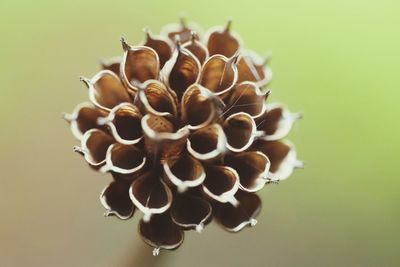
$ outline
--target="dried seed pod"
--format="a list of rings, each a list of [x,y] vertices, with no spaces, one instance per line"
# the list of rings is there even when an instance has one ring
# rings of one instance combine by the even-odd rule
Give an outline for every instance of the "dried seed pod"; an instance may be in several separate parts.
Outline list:
[[[117,106],[113,108],[110,112],[107,117],[99,118],[97,122],[100,125],[105,125],[109,126],[112,134],[115,139],[122,144],[129,145],[136,144],[142,139],[143,135],[141,126],[141,122],[142,116],[137,107],[129,103],[122,103]]]
[[[190,41],[187,42],[182,45],[182,47],[187,49],[188,50],[194,55],[196,56],[200,63],[202,65],[209,56],[207,47],[202,43],[198,40],[198,37],[196,32],[192,31],[191,33],[191,37]]]
[[[120,71],[122,80],[127,87],[134,92],[138,91],[138,86],[146,81],[150,79],[158,79],[159,76],[160,66],[159,58],[156,51],[150,47],[144,46],[129,46],[122,37],[122,45],[124,50],[124,54],[122,62]]]
[[[114,73],[108,70],[102,70],[95,75],[92,79],[88,79],[82,76],[81,79],[87,86],[89,90],[89,98],[92,103],[97,107],[105,111],[109,111],[120,103],[128,102],[132,101],[126,89],[121,82],[118,76]]]
[[[176,118],[177,112],[176,100],[164,84],[159,81],[155,80],[147,80],[141,87],[138,93],[137,100],[135,104],[140,107],[143,113],[149,113],[161,117]]]
[[[130,184],[125,182],[117,181],[112,181],[108,186],[104,188],[100,196],[100,201],[106,210],[104,216],[116,215],[119,219],[126,220],[132,217],[135,211],[135,207],[132,202],[129,196],[129,190]]]
[[[230,19],[225,27],[219,27],[219,26],[212,28],[206,33],[205,42],[207,46],[210,56],[218,54],[223,55],[227,57],[231,57],[235,55],[240,49],[241,45],[241,41],[239,37],[235,34],[231,33],[230,29],[232,21]]]
[[[233,57],[229,58],[219,54],[210,57],[204,64],[201,71],[199,82],[200,84],[211,91],[216,95],[221,96],[231,90],[234,86],[237,80],[237,71],[236,64],[238,55],[234,55]]]
[[[276,103],[272,104],[268,104],[264,113],[258,120],[257,127],[259,130],[264,132],[263,140],[271,141],[278,140],[284,138],[290,131],[293,125],[297,120],[301,118],[301,115],[298,113],[291,113],[287,108],[280,104]]]
[[[253,82],[258,86],[262,87],[266,85],[271,81],[272,77],[272,72],[267,64],[269,59],[269,57],[264,58],[264,59],[260,57],[255,53],[251,51],[247,50],[240,55],[239,60],[237,65],[238,73],[238,84],[245,81],[249,81]]]
[[[221,107],[224,105],[222,101],[207,89],[198,84],[194,84],[188,88],[182,98],[181,105],[181,119],[183,123],[187,124],[190,130],[197,130],[202,128],[206,126],[219,119],[221,111]]]
[[[266,99],[271,91],[262,92],[256,84],[252,82],[242,82],[234,87],[228,101],[226,109],[224,112],[224,116],[229,116],[235,113],[244,112],[250,115],[254,120],[260,117],[266,112]]]
[[[241,112],[233,114],[226,119],[223,125],[224,132],[227,138],[227,148],[234,152],[241,152],[245,150],[251,146],[256,137],[260,137],[264,132],[257,131],[257,127],[252,117],[246,113]]]
[[[191,85],[197,82],[199,77],[201,66],[198,60],[188,49],[182,48],[179,43],[173,53],[172,57],[167,61],[163,68],[161,72],[161,79],[177,96],[179,100],[187,88]]]
[[[106,216],[114,215],[121,219],[129,219],[137,209],[145,214],[139,224],[139,233],[145,242],[154,248],[153,255],[158,255],[161,249],[175,249],[182,244],[184,236],[183,230],[195,230],[199,233],[214,217],[227,231],[236,232],[247,226],[254,226],[262,203],[255,193],[267,184],[286,179],[302,162],[298,160],[293,145],[280,139],[287,135],[298,115],[290,113],[282,104],[265,104],[268,93],[259,89],[270,81],[271,73],[265,61],[249,50],[242,50],[241,40],[230,29],[230,21],[225,28],[218,27],[210,29],[202,40],[198,30],[182,21],[180,25],[168,25],[160,36],[152,34],[146,29],[146,40],[139,46],[130,46],[122,39],[124,56],[103,62],[104,69],[91,79],[82,78],[89,88],[89,98],[93,104],[79,104],[71,114],[65,114],[64,118],[69,122],[72,133],[82,144],[74,150],[83,155],[93,169],[112,174],[113,180],[102,192],[100,200],[106,210]]]
[[[97,120],[99,117],[104,116],[105,112],[104,112],[94,107],[91,103],[85,102],[76,106],[71,114],[63,113],[62,117],[70,124],[70,128],[73,135],[76,139],[81,140],[85,132],[92,129],[96,128],[100,129],[105,130],[101,125],[98,125]]]
[[[152,34],[148,28],[145,28],[146,40],[143,42],[143,46],[149,47],[155,50],[158,55],[160,63],[160,68],[162,68],[167,60],[171,57],[173,44],[169,39],[162,36],[157,36]]]

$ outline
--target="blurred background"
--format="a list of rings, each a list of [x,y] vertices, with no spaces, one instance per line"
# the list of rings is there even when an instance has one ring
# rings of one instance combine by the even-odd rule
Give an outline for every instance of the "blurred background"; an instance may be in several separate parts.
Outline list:
[[[53,1],[47,0],[23,1],[1,0],[0,5],[0,164],[1,168],[0,193],[0,266],[298,266],[399,266],[400,184],[399,166],[400,134],[399,118],[400,2],[396,0],[311,0],[299,1],[279,0],[215,1],[207,0],[188,2],[175,0],[163,1]],[[299,157],[305,161],[307,168],[295,172],[292,178],[278,185],[269,186],[262,191],[263,209],[255,228],[247,228],[238,234],[229,234],[213,223],[201,234],[189,232],[181,248],[173,252],[163,251],[159,257],[152,257],[151,248],[144,245],[137,233],[138,212],[129,222],[103,217],[103,209],[98,199],[100,192],[112,177],[92,172],[79,155],[72,152],[72,147],[76,144],[66,123],[59,118],[62,111],[70,112],[77,103],[87,100],[87,89],[78,79],[79,75],[93,76],[99,68],[98,60],[122,54],[119,38],[124,35],[131,44],[139,43],[143,38],[142,28],[147,25],[155,33],[165,24],[177,21],[182,14],[206,28],[215,25],[224,25],[229,17],[233,19],[232,29],[241,34],[246,46],[262,54],[273,51],[272,68],[274,73],[271,99],[286,103],[293,111],[303,111],[304,119],[297,124],[289,137],[296,145]]]

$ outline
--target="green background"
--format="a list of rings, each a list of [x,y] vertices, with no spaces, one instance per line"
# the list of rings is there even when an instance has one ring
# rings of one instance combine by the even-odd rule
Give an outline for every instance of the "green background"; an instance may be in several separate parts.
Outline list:
[[[399,122],[400,2],[396,0],[315,0],[297,1],[279,0],[213,1],[207,0],[187,2],[174,0],[164,1],[21,1],[1,0],[0,5],[0,160],[1,172],[0,266],[284,266],[399,266],[400,185],[399,172],[400,127]],[[270,88],[273,92],[271,99],[286,103],[294,111],[303,111],[304,119],[297,124],[289,137],[296,145],[299,157],[306,162],[306,168],[295,172],[290,180],[266,188],[261,192],[263,210],[256,228],[247,228],[239,234],[229,234],[213,224],[200,234],[190,232],[180,250],[172,252],[164,251],[155,259],[151,254],[151,249],[143,245],[137,233],[138,212],[133,220],[125,221],[102,217],[103,209],[97,199],[101,190],[111,178],[91,171],[79,156],[71,152],[75,142],[65,122],[59,118],[62,111],[70,112],[77,103],[87,100],[87,91],[78,79],[78,75],[93,76],[98,69],[98,60],[123,53],[118,39],[124,35],[132,45],[143,39],[142,27],[148,26],[156,33],[165,24],[177,21],[182,14],[206,28],[225,23],[228,18],[233,18],[233,30],[241,34],[246,46],[262,54],[271,50],[273,54],[272,66],[274,75]]]

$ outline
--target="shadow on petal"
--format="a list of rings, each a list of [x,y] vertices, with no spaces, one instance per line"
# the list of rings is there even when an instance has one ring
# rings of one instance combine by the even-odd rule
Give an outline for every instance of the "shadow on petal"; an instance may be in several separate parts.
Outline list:
[[[116,143],[110,146],[107,151],[106,158],[106,163],[100,170],[103,172],[113,171],[114,172],[124,174],[128,174],[135,173],[141,171],[144,167],[146,162],[146,158],[144,152],[135,147],[135,146]]]
[[[261,209],[261,200],[256,194],[239,191],[238,192],[235,197],[238,199],[239,204],[235,207],[228,203],[226,204],[215,203],[213,206],[213,210],[214,218],[222,225],[225,230],[232,232],[237,232],[241,230],[247,226],[254,226],[257,222],[255,218],[260,213]]]
[[[153,35],[146,27],[145,31],[146,37],[145,43],[144,41],[143,46],[146,46],[151,48],[155,50],[158,55],[160,63],[160,68],[162,68],[167,60],[171,57],[173,44],[170,40],[164,37],[160,36],[157,36]]]
[[[134,215],[135,208],[129,196],[129,188],[130,184],[125,182],[117,181],[113,181],[106,187],[105,187],[100,196],[100,201],[106,210],[105,216],[114,215],[121,219],[125,220],[130,218]]]
[[[120,66],[122,59],[122,57],[121,56],[117,56],[109,59],[103,60],[101,60],[100,64],[101,62],[102,69],[107,70],[109,70],[116,74],[119,78],[120,74]]]
[[[196,56],[200,63],[202,65],[209,56],[207,47],[202,43],[199,40],[198,42],[198,38],[196,32],[191,32],[191,40],[183,44],[182,47],[187,49],[188,50],[194,55]]]
[[[238,73],[238,83],[246,81],[250,81],[255,83],[259,86],[262,87],[266,85],[271,81],[272,77],[272,73],[271,69],[267,66],[268,58],[264,59],[260,58],[256,53],[249,51],[244,51],[240,57],[237,65]]]
[[[184,239],[184,233],[171,219],[169,212],[165,212],[167,213],[152,216],[151,220],[148,222],[141,220],[139,224],[139,232],[142,238],[146,243],[154,248],[153,253],[154,257],[158,255],[161,249],[165,249],[170,250],[177,249],[182,243]]]

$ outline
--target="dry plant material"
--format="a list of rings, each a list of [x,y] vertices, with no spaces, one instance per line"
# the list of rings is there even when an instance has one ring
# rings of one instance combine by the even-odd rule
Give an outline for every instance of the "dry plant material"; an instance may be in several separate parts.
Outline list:
[[[135,212],[143,214],[139,227],[139,232],[145,242],[154,248],[153,254],[157,256],[161,249],[176,249],[182,244],[185,230],[201,231],[213,218],[228,231],[237,232],[248,226],[254,226],[261,207],[261,199],[255,194],[267,184],[276,183],[289,177],[295,168],[302,166],[291,143],[283,139],[300,115],[289,112],[282,104],[266,104],[270,91],[265,89],[271,79],[271,72],[266,59],[261,58],[253,52],[245,49],[238,35],[232,32],[230,22],[224,27],[212,27],[202,39],[197,28],[182,21],[181,24],[167,25],[160,35],[155,35],[146,28],[144,41],[140,45],[132,46],[122,39],[123,55],[102,62],[102,70],[91,78],[81,78],[88,88],[90,101],[78,105],[71,114],[64,114],[74,136],[81,143],[73,149],[82,155],[92,168],[103,173],[111,173],[113,180],[101,193],[100,200],[106,211],[105,215],[125,220],[131,218]]]

